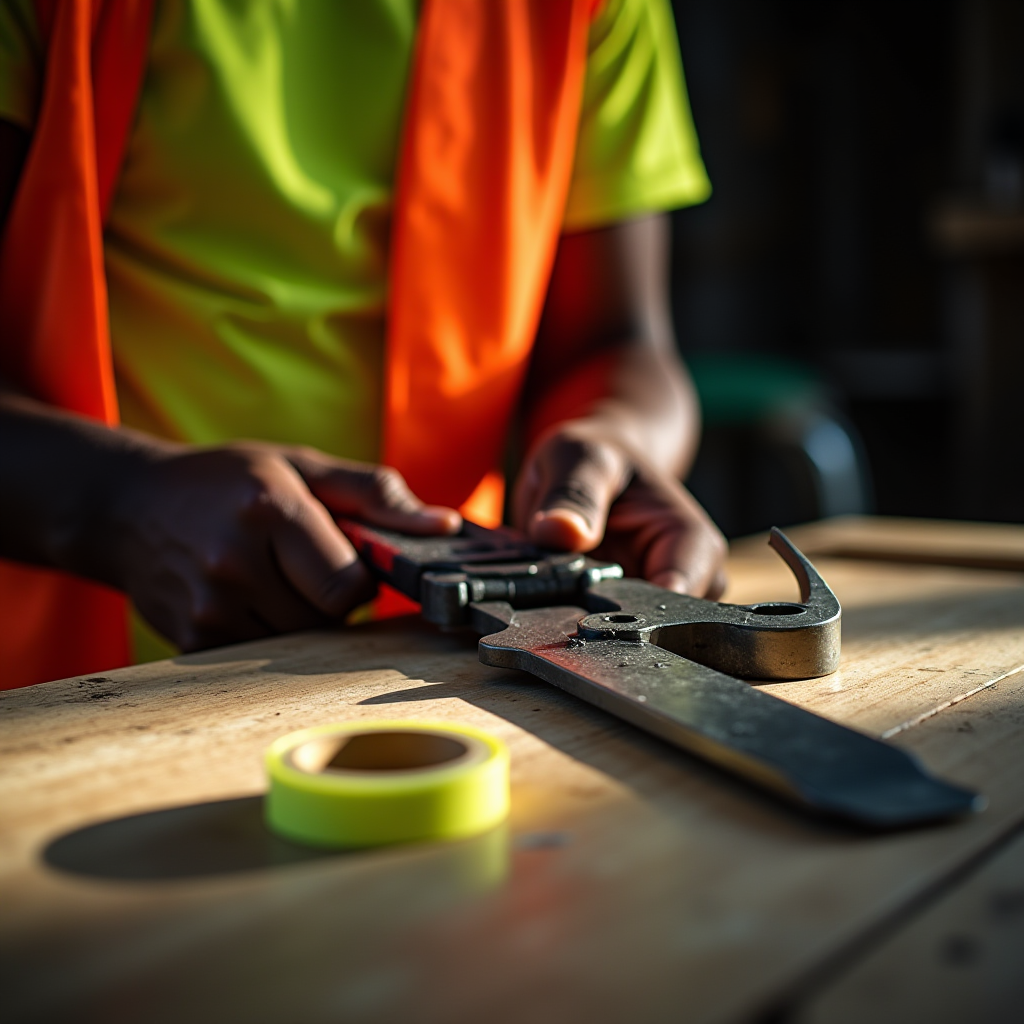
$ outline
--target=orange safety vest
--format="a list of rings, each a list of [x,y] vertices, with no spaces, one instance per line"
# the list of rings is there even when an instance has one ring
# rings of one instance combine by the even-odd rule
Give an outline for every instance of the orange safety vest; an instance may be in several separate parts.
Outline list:
[[[587,26],[600,0],[425,0],[420,14],[398,171],[391,254],[382,461],[399,469],[424,501],[458,507],[479,520],[499,520],[503,485],[498,470],[507,429],[524,377],[554,257],[571,175],[586,59]],[[102,235],[134,116],[148,49],[153,0],[35,0],[40,28],[48,44],[44,90],[34,135],[0,248],[0,375],[51,405],[116,426],[118,415],[109,332]],[[68,575],[0,560],[0,689],[117,667],[130,662],[125,598],[113,590]]]

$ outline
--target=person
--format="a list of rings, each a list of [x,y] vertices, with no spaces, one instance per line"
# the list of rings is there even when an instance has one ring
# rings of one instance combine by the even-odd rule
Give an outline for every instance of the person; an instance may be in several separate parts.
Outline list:
[[[668,0],[492,4],[476,0],[382,0],[229,3],[225,0],[1,1],[0,6],[0,308],[5,333],[0,350],[0,602],[8,623],[0,654],[5,687],[108,668],[129,655],[95,640],[119,612],[112,594],[128,595],[142,646],[148,627],[184,652],[341,621],[374,596],[374,582],[333,518],[342,514],[418,535],[456,531],[464,514],[493,526],[502,516],[502,460],[520,466],[507,503],[510,520],[540,545],[597,554],[672,590],[715,597],[722,591],[725,540],[681,483],[699,440],[698,403],[674,342],[668,305],[668,210],[704,200],[710,190],[690,118]],[[116,62],[105,39],[137,38]],[[65,181],[77,174],[79,195],[67,202]]]

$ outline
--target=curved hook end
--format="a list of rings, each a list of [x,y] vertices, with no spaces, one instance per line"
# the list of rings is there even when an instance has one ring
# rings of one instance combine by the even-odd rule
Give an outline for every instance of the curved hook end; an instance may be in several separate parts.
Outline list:
[[[803,553],[777,527],[771,527],[769,544],[791,569],[800,587],[801,603],[817,605],[821,613],[833,614],[840,611],[840,605],[835,595]]]
[[[817,574],[806,558],[802,554],[789,540],[781,530],[773,526],[770,531],[768,543],[791,569],[799,585],[801,603],[807,604],[810,600],[812,587],[811,582],[811,573]]]

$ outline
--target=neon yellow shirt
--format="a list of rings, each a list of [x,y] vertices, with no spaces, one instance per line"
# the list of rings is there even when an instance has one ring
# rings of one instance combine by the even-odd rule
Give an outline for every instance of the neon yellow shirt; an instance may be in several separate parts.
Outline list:
[[[112,346],[122,422],[155,435],[204,445],[241,437],[310,445],[337,456],[374,461],[378,456],[383,372],[389,219],[403,105],[416,27],[419,0],[157,0],[150,52],[137,115],[105,234]],[[710,193],[688,107],[668,0],[607,0],[590,29],[584,98],[565,228],[577,230],[701,201]],[[43,54],[31,0],[0,0],[0,117],[31,129],[39,100]],[[134,617],[136,658],[146,661],[175,653]]]
[[[337,455],[373,461],[378,456],[389,218],[403,104],[416,26],[418,0],[268,0],[238,4],[220,0],[158,0],[149,59],[138,112],[105,236],[112,340],[122,420],[154,434],[196,444],[242,437],[308,444]],[[570,231],[699,201],[710,193],[686,101],[668,0],[608,0],[592,26],[577,155],[565,222]],[[0,0],[0,116],[30,128],[39,98],[41,54],[31,0]]]

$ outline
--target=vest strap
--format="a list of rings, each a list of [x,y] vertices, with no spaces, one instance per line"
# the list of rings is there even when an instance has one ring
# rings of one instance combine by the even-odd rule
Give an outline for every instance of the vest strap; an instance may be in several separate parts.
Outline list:
[[[116,426],[118,414],[109,336],[106,283],[103,263],[102,226],[120,168],[139,93],[148,46],[153,0],[37,0],[37,18],[47,45],[46,73],[41,105],[29,152],[0,246],[0,321],[6,326],[0,348],[0,373],[17,387],[51,405]],[[130,661],[125,598],[112,590],[57,572],[0,560],[0,689],[120,666]]]

